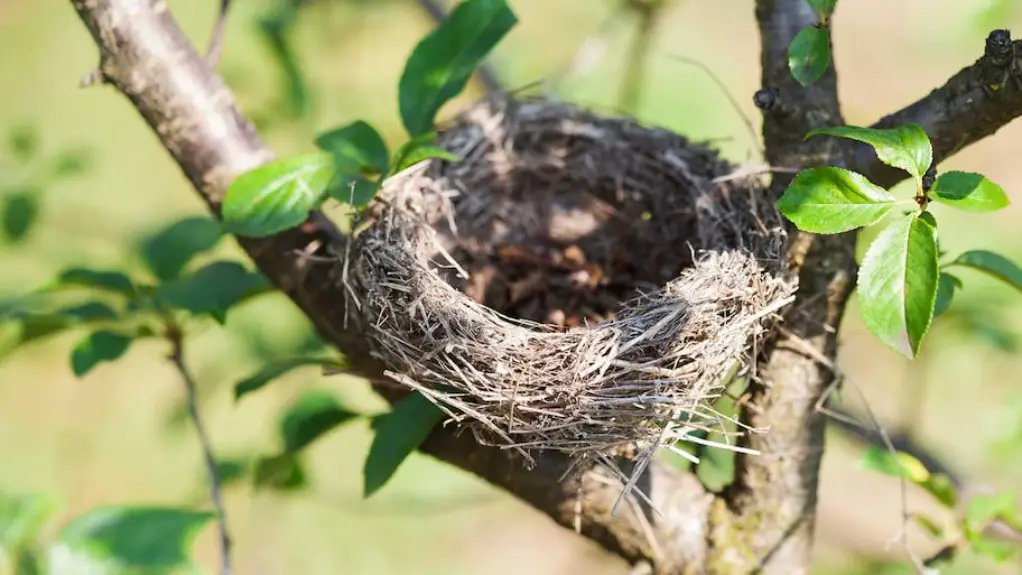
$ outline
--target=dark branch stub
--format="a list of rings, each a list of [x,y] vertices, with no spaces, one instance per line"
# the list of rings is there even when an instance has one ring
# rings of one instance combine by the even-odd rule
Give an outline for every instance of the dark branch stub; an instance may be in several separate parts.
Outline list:
[[[758,89],[753,98],[755,107],[765,112],[772,110],[779,103],[780,97],[780,92],[779,88],[772,86]]]

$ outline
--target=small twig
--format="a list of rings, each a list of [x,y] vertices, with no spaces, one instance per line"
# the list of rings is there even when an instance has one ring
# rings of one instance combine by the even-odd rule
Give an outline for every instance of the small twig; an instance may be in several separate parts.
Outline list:
[[[621,83],[618,104],[619,108],[634,114],[640,102],[648,55],[653,42],[654,30],[659,12],[658,8],[644,5],[640,8],[633,7],[639,18],[639,24],[627,55],[625,74]]]
[[[221,0],[220,7],[215,26],[206,53],[206,59],[207,63],[212,69],[216,68],[220,58],[227,16],[230,3],[230,0]]]
[[[211,500],[216,512],[220,538],[221,554],[221,575],[231,575],[232,569],[230,548],[231,544],[227,523],[226,514],[222,499],[221,485],[210,438],[198,409],[196,382],[184,362],[183,345],[183,334],[178,326],[170,325],[166,335],[172,346],[170,358],[185,384],[187,396],[187,408],[198,435],[203,453],[210,489]]]

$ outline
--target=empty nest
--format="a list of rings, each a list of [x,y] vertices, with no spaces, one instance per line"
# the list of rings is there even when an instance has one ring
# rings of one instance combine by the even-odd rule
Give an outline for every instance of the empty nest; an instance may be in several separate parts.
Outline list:
[[[782,258],[783,224],[757,179],[728,177],[735,171],[711,149],[664,130],[644,127],[629,119],[600,117],[565,104],[542,99],[492,99],[471,107],[440,133],[439,144],[460,158],[456,161],[430,160],[388,179],[362,222],[342,272],[350,321],[357,321],[374,355],[387,366],[390,379],[426,395],[485,442],[530,451],[547,449],[606,461],[623,453],[651,456],[658,448],[691,438],[691,431],[720,429],[721,419],[711,405],[722,394],[730,376],[754,364],[754,345],[764,336],[780,308],[790,301],[795,287]]]

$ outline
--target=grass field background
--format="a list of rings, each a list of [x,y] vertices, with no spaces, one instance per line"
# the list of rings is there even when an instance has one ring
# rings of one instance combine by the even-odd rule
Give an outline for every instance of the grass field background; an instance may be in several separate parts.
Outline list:
[[[240,574],[423,573],[625,573],[625,565],[485,483],[423,456],[413,456],[389,486],[368,502],[361,499],[361,465],[370,437],[364,423],[345,427],[312,446],[310,489],[283,496],[231,487],[227,500]],[[85,149],[93,161],[86,175],[47,187],[40,224],[24,244],[0,244],[0,298],[12,297],[38,285],[69,264],[139,269],[135,246],[145,234],[181,216],[202,213],[203,207],[153,135],[126,101],[109,87],[78,88],[78,79],[97,65],[96,50],[68,2],[0,1],[0,134],[26,124],[38,131],[44,154],[72,146]],[[81,334],[76,331],[21,350],[0,364],[0,483],[2,491],[53,493],[64,503],[58,524],[98,504],[144,502],[203,504],[204,478],[194,433],[178,418],[183,391],[160,343],[138,343],[122,361],[99,367],[82,380],[73,378],[67,352]],[[256,20],[274,7],[269,0],[238,1],[229,24],[221,70],[249,114],[260,120],[265,138],[282,154],[309,150],[316,132],[357,119],[369,120],[399,144],[396,86],[405,57],[432,24],[411,0],[319,1],[305,11],[295,34],[316,107],[308,119],[289,123],[278,119],[280,77],[257,33]],[[921,359],[910,364],[878,344],[862,326],[853,303],[842,336],[844,369],[886,425],[893,426],[918,407],[918,438],[965,475],[996,488],[1022,489],[1022,358],[993,351],[938,323]],[[741,114],[759,126],[750,96],[760,84],[758,39],[751,0],[677,0],[657,27],[636,114],[641,120],[715,142],[735,162],[750,159],[751,139]],[[862,125],[923,95],[981,54],[989,23],[979,20],[984,3],[947,0],[844,0],[835,19],[836,62],[847,122]],[[198,375],[216,449],[223,455],[272,452],[276,418],[290,398],[311,387],[327,389],[364,410],[384,407],[359,380],[322,376],[313,368],[299,371],[235,404],[230,385],[256,368],[267,354],[299,349],[308,334],[308,323],[282,296],[272,295],[243,306],[224,327],[210,326],[189,340],[188,356]],[[823,469],[817,553],[819,574],[879,573],[867,561],[898,557],[901,548],[888,544],[901,528],[898,482],[858,468],[859,448],[833,433]],[[612,3],[592,0],[511,0],[521,22],[491,59],[507,86],[524,86],[557,72],[608,18]],[[986,247],[1022,261],[1022,172],[1017,159],[1022,140],[1022,125],[1016,123],[958,155],[945,166],[982,172],[1007,189],[1015,204],[997,214],[961,216],[936,207],[943,246],[951,252]],[[616,19],[600,62],[562,83],[563,97],[602,110],[614,110],[635,21]],[[1022,332],[1022,297],[976,274],[962,274],[967,286],[958,304],[994,303],[1009,325]],[[203,47],[218,3],[209,0],[172,0],[171,8],[191,38]],[[671,54],[696,59],[713,69],[742,106],[740,115],[703,71],[672,59]],[[215,538],[208,528],[197,545],[198,560],[211,572],[216,564]],[[950,573],[996,573],[991,563],[965,556]],[[21,178],[25,170],[0,156],[0,177]],[[912,548],[930,554],[936,546],[912,531]],[[910,508],[930,509],[926,495],[910,493]],[[444,110],[447,115],[480,93],[471,92]],[[219,254],[241,253],[226,241]]]

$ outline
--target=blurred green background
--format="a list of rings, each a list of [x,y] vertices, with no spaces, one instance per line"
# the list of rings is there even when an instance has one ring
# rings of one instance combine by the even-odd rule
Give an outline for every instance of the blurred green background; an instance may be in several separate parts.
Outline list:
[[[137,244],[149,233],[183,216],[204,214],[203,206],[135,111],[110,87],[78,88],[78,80],[97,64],[96,48],[68,2],[0,0],[0,134],[36,133],[39,153],[26,162],[6,148],[0,160],[0,199],[28,186],[41,190],[39,222],[21,241],[0,243],[0,300],[36,287],[68,264],[138,269]],[[406,573],[625,573],[626,565],[478,479],[422,456],[414,455],[385,490],[367,502],[361,499],[361,466],[370,438],[365,423],[344,426],[313,445],[308,454],[308,487],[293,493],[255,491],[245,484],[229,487],[226,496],[239,574]],[[59,523],[99,504],[143,502],[203,504],[204,477],[194,433],[182,420],[183,390],[160,342],[137,343],[124,359],[74,379],[67,352],[82,332],[71,332],[18,351],[0,363],[0,491],[55,493],[63,504]],[[966,287],[951,309],[973,322],[939,319],[920,359],[909,364],[882,346],[861,326],[853,303],[842,334],[842,364],[851,382],[843,395],[854,408],[859,388],[888,429],[905,429],[967,479],[992,488],[1022,490],[1022,357],[1011,348],[1010,332],[1022,332],[1022,299],[986,278],[964,272]],[[300,11],[292,36],[310,92],[308,115],[289,117],[285,79],[259,32],[259,21],[285,4],[274,0],[237,0],[227,28],[221,71],[267,140],[282,154],[311,150],[315,133],[357,119],[369,120],[398,145],[401,132],[395,91],[404,60],[433,23],[414,0],[316,0]],[[743,114],[759,127],[751,96],[759,84],[759,54],[752,0],[674,0],[654,27],[633,114],[645,121],[715,142],[733,161],[757,161]],[[994,3],[948,0],[844,0],[836,11],[835,58],[847,122],[862,125],[927,93],[980,55],[989,29],[1022,23],[1022,10],[988,10]],[[276,422],[285,405],[306,388],[326,389],[365,411],[384,407],[363,382],[304,368],[235,404],[230,387],[269,355],[287,356],[310,344],[309,324],[281,295],[263,296],[234,311],[226,327],[211,325],[189,340],[189,361],[195,369],[216,449],[222,458],[271,453],[276,447]],[[562,73],[583,43],[601,30],[603,52],[557,84],[560,96],[599,110],[616,111],[638,21],[603,0],[511,0],[520,22],[490,60],[504,84],[514,89]],[[816,573],[896,573],[882,565],[903,557],[893,539],[902,528],[899,482],[859,468],[860,445],[832,431],[821,480]],[[1009,191],[1015,205],[991,215],[959,215],[936,206],[945,250],[987,248],[1022,261],[1022,171],[1018,163],[1022,125],[1014,123],[944,165],[983,173]],[[172,0],[171,9],[196,45],[205,47],[217,7],[213,0]],[[88,163],[80,174],[52,181],[38,178],[48,163],[79,149]],[[1017,573],[1019,568],[963,556],[949,573]],[[693,58],[710,67],[742,105],[739,114],[705,72],[670,56]],[[211,572],[218,561],[213,527],[200,536],[197,558]],[[910,528],[910,544],[920,555],[931,554],[938,546]],[[935,510],[926,494],[909,492],[910,509]],[[482,92],[477,84],[444,111],[448,114]],[[217,255],[241,253],[225,241]],[[988,309],[987,316],[964,316],[971,309]]]

